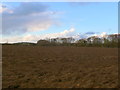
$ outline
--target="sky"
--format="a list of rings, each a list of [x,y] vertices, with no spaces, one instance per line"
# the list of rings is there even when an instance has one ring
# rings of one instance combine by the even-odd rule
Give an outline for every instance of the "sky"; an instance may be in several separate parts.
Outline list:
[[[31,42],[36,42],[40,39],[54,38],[59,37],[72,37],[76,39],[85,38],[89,36],[95,35],[104,36],[104,35],[118,33],[118,3],[116,2],[67,2],[6,2],[1,4],[0,13],[2,16],[0,19],[2,19],[2,29],[0,33],[0,36],[2,36],[2,40],[0,40],[0,42],[22,42],[26,41]]]

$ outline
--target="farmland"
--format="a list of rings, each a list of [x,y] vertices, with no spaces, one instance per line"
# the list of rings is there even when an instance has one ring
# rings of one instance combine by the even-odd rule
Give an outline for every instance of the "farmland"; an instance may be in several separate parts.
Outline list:
[[[2,50],[2,60],[3,66],[2,64],[3,74],[2,82],[3,84],[3,88],[114,88],[118,87],[118,48],[113,48],[93,47],[84,47],[64,46],[33,46],[7,45],[3,45]]]

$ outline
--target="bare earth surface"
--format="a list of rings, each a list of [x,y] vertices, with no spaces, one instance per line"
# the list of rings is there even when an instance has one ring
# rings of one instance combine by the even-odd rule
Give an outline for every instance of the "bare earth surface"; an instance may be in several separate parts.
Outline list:
[[[118,49],[116,48],[106,48],[86,47],[54,47],[50,47],[30,46],[3,46],[2,58],[3,66],[3,88],[114,88],[118,87]]]

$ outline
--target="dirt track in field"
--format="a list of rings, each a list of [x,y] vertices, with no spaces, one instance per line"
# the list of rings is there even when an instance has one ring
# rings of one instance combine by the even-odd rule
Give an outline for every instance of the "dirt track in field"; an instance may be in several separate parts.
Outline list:
[[[118,87],[118,49],[116,48],[106,48],[86,47],[56,47],[58,46],[50,47],[30,46],[4,46],[2,47],[3,53],[2,51],[3,67],[3,79],[2,84],[3,82],[3,88],[114,88]]]

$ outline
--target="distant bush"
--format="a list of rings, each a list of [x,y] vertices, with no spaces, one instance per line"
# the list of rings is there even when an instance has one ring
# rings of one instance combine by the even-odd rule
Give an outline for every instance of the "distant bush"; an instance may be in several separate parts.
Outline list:
[[[1,45],[22,45],[26,46],[31,45],[37,45],[35,43],[25,42],[20,42],[18,43],[4,43]]]
[[[44,46],[46,46],[50,45],[50,42],[46,40],[39,40],[37,43],[37,45]]]

